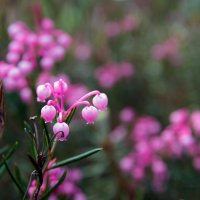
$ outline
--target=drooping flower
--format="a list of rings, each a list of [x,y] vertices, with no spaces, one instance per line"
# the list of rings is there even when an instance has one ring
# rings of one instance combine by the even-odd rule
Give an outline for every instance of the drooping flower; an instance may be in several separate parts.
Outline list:
[[[55,118],[58,121],[54,124],[53,129],[56,138],[61,141],[65,141],[66,140],[69,133],[69,126],[65,121],[69,115],[71,111],[77,107],[82,105],[86,105],[87,106],[82,109],[82,115],[83,119],[88,123],[86,124],[93,124],[96,119],[97,119],[99,112],[98,110],[103,111],[107,110],[106,109],[108,104],[108,100],[107,95],[96,90],[90,92],[84,95],[78,99],[67,109],[65,107],[65,101],[67,93],[68,88],[68,84],[62,79],[58,79],[60,80],[54,82],[53,84],[49,83],[45,83],[41,85],[38,86],[36,92],[38,101],[44,102],[48,102],[47,103],[41,110],[41,115],[45,122],[52,122]],[[90,102],[86,100],[92,96],[95,96],[92,101],[94,105],[94,107]]]

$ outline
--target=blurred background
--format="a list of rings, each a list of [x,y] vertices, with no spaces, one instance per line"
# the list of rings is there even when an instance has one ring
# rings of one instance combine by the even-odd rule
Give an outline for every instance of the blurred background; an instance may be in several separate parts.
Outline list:
[[[40,62],[41,57],[37,58],[36,67],[27,77],[30,91],[28,93],[10,89],[8,82],[3,78],[5,102],[5,132],[0,142],[0,146],[12,145],[15,141],[19,141],[19,149],[9,162],[12,169],[17,165],[23,173],[23,178],[26,183],[32,168],[26,156],[30,146],[28,139],[23,130],[24,121],[28,121],[30,116],[39,115],[43,104],[36,102],[35,87],[42,80],[50,80],[63,76],[67,79],[71,88],[66,99],[66,105],[71,105],[75,100],[88,91],[96,89],[106,93],[109,99],[109,108],[106,113],[102,113],[97,122],[91,126],[86,125],[80,117],[80,109],[76,114],[71,126],[70,136],[67,142],[61,142],[56,151],[59,160],[71,156],[93,147],[104,147],[103,151],[85,160],[70,166],[81,169],[82,178],[78,184],[86,199],[91,200],[131,199],[140,200],[191,199],[196,200],[200,199],[200,111],[200,81],[199,77],[200,71],[199,61],[200,47],[200,0],[179,0],[175,1],[153,0],[103,0],[99,1],[85,0],[44,0],[40,1],[10,0],[0,0],[0,61],[5,62],[11,62],[8,57],[8,53],[13,36],[9,35],[9,25],[21,21],[32,31],[39,33],[38,21],[45,18],[52,19],[55,28],[69,34],[72,41],[66,49],[65,54],[62,58],[49,67]],[[4,170],[0,178],[0,199],[20,199],[18,192],[7,174]],[[61,194],[57,199],[70,199],[81,200],[80,197]]]

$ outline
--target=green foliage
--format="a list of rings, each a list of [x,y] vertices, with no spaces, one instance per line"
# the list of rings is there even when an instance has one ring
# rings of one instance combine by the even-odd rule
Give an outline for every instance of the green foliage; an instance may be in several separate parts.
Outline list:
[[[68,158],[62,161],[57,162],[56,164],[51,167],[51,169],[52,169],[64,166],[78,161],[86,158],[102,150],[102,148],[95,148],[97,149],[93,149],[84,153],[80,154],[79,155]]]

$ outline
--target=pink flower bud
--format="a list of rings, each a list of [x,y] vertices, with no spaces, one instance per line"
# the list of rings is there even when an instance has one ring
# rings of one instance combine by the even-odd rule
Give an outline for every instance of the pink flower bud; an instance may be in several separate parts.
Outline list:
[[[16,81],[14,79],[7,77],[4,79],[4,85],[6,90],[8,91],[12,91],[16,89]]]
[[[14,64],[18,62],[19,58],[19,54],[15,52],[11,51],[7,54],[6,58],[8,62]]]
[[[124,108],[120,113],[120,117],[119,115],[121,121],[125,123],[129,123],[134,119],[135,115],[135,114],[134,110],[130,107],[128,107]]]
[[[53,37],[49,34],[42,34],[41,36],[40,34],[39,40],[39,44],[42,46],[47,46],[51,45],[53,41]]]
[[[51,19],[45,18],[47,19],[43,19],[41,24],[42,28],[46,30],[50,30],[54,28],[54,23]]]
[[[133,166],[134,159],[130,157],[126,156],[128,157],[124,157],[120,162],[120,168],[125,172],[130,172]]]
[[[33,68],[33,66],[30,61],[23,60],[18,63],[18,67],[22,73],[23,75],[27,75],[30,74]]]
[[[19,33],[14,36],[14,40],[16,40],[16,41],[21,43],[22,44],[26,42],[27,32],[21,32]]]
[[[9,51],[12,51],[17,53],[21,53],[23,50],[23,45],[20,43],[16,41],[12,41],[9,45],[8,49],[9,47]]]
[[[102,94],[97,95],[93,98],[93,102],[94,106],[98,108],[98,109],[102,111],[106,110],[108,103],[108,99],[106,94],[104,93],[100,93]]]
[[[2,62],[0,62],[0,79],[4,79],[7,75],[10,70],[10,66]]]
[[[189,118],[189,113],[187,109],[186,108],[182,108],[180,109],[179,109],[171,113],[169,119],[170,117],[170,122],[173,124],[183,124],[188,122]]]
[[[62,79],[59,79],[59,81],[54,82],[54,92],[58,95],[64,95],[66,92],[68,88],[67,82],[66,84]]]
[[[20,96],[23,102],[27,103],[28,104],[31,102],[32,98],[32,92],[30,88],[27,87],[23,89],[20,91]]]
[[[40,85],[38,86],[36,91],[38,99],[37,97],[37,99],[38,101],[43,102],[49,97],[51,96],[51,91],[50,87],[46,84],[42,85]]]
[[[14,23],[10,25],[9,24],[8,31],[9,35],[12,37],[13,37],[18,33],[22,31],[22,24],[19,22],[15,22],[17,23]]]
[[[25,78],[21,76],[21,77],[18,78],[17,81],[15,80],[14,79],[17,89],[21,90],[22,89],[25,87],[27,87],[27,83],[28,84],[26,79]]]
[[[72,40],[71,36],[65,33],[61,33],[63,34],[59,34],[58,39],[57,39],[59,44],[66,48],[67,48],[71,45],[72,41]]]
[[[63,59],[64,57],[65,52],[65,48],[61,46],[54,46],[50,51],[50,56],[56,60],[58,61]]]
[[[74,197],[74,200],[86,200],[87,199],[85,195],[83,193],[79,192],[77,192]]]
[[[8,73],[8,76],[11,78],[15,79],[19,79],[21,76],[20,70],[17,68],[16,67],[12,68]]]
[[[44,122],[52,122],[56,115],[56,111],[55,107],[51,105],[49,106],[50,105],[45,105],[41,110],[41,114],[42,118],[46,121]]]
[[[56,136],[56,138],[60,141],[65,141],[69,133],[69,127],[65,122],[59,123],[61,122],[57,122],[53,127],[53,131]]]
[[[51,70],[53,68],[54,64],[54,59],[53,59],[50,57],[44,57],[43,59],[42,57],[41,63],[40,61],[41,67],[45,70]]]
[[[38,40],[37,35],[33,33],[29,33],[26,38],[26,42],[28,45],[35,46],[37,44]]]
[[[82,117],[86,120],[87,124],[93,124],[96,119],[98,115],[98,110],[93,106],[85,106],[87,107],[83,108],[82,113]]]

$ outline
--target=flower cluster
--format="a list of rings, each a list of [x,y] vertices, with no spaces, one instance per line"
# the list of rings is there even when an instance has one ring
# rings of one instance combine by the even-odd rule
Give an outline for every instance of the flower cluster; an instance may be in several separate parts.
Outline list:
[[[125,62],[121,63],[113,63],[107,64],[102,66],[96,70],[96,78],[99,83],[101,86],[101,87],[109,89],[110,88],[111,88],[119,81],[123,78],[131,78],[134,74],[135,72],[134,67],[131,63]]]
[[[32,93],[29,87],[28,80],[28,76],[40,65],[43,70],[51,70],[55,64],[63,59],[66,51],[69,47],[72,41],[71,36],[61,30],[55,28],[52,20],[44,18],[41,22],[38,27],[36,31],[32,31],[27,25],[20,21],[15,22],[8,27],[8,33],[11,39],[8,48],[8,52],[6,56],[6,62],[0,62],[0,79],[3,79],[6,90],[11,91],[20,91],[20,96],[24,102],[30,102]]]
[[[181,60],[180,55],[179,49],[180,43],[179,39],[176,37],[170,37],[165,41],[159,44],[156,44],[152,49],[152,56],[155,60],[162,61],[160,60],[165,60],[169,61],[172,65],[176,66],[179,65]]]
[[[109,37],[115,37],[123,33],[134,31],[137,29],[138,25],[138,19],[135,19],[137,18],[131,15],[128,15],[126,16],[121,20],[119,21],[113,21],[107,22],[105,29],[106,35]]]
[[[97,119],[99,111],[105,111],[107,107],[108,101],[107,95],[96,90],[88,93],[84,95],[80,98],[72,105],[66,110],[65,107],[65,100],[68,88],[68,85],[64,80],[60,79],[57,81],[55,81],[53,85],[49,83],[46,83],[38,86],[36,92],[38,101],[43,102],[47,101],[48,100],[46,105],[41,109],[41,115],[45,122],[52,122],[56,117],[56,122],[53,127],[53,131],[55,135],[58,140],[62,141],[66,140],[69,133],[69,127],[67,123],[65,121],[73,109],[80,105],[86,105],[82,110],[82,116],[85,121],[89,124],[93,124],[96,119]],[[87,99],[92,96],[94,96],[92,101],[93,105],[86,100]]]
[[[36,82],[37,87],[38,86],[47,82],[51,83],[53,85],[55,81],[61,79],[65,81],[69,86],[70,83],[70,86],[67,91],[65,95],[66,96],[65,101],[67,104],[68,105],[72,105],[77,99],[81,97],[85,94],[89,92],[89,89],[83,84],[79,83],[73,84],[70,79],[66,74],[62,73],[55,75],[53,75],[49,72],[43,71],[45,72],[40,73]]]
[[[195,111],[190,114],[187,109],[180,109],[171,113],[170,117],[170,124],[162,130],[159,122],[154,118],[150,116],[136,117],[135,112],[130,108],[124,108],[120,114],[121,124],[112,131],[110,137],[113,142],[126,141],[125,138],[128,137],[128,145],[130,145],[132,150],[119,162],[122,170],[127,173],[130,173],[135,181],[140,182],[144,180],[148,175],[149,168],[153,174],[153,181],[154,189],[158,191],[162,191],[170,174],[168,170],[167,163],[166,161],[173,159],[179,159],[184,158],[185,155],[191,158],[195,169],[200,170],[200,161],[199,146],[200,144],[198,139],[200,134],[200,127],[199,123],[200,119],[200,111]],[[130,125],[132,125],[131,134],[128,134]]]
[[[59,187],[53,192],[49,198],[51,200],[58,200],[60,195],[69,197],[75,200],[86,200],[86,196],[85,195],[82,191],[78,185],[80,182],[82,178],[82,174],[80,170],[77,168],[70,168],[68,169],[67,170],[67,176]],[[58,168],[54,169],[51,169],[47,171],[44,175],[44,180],[40,190],[40,195],[49,187],[53,188],[52,187],[56,184],[63,174],[65,169],[63,168]],[[30,197],[32,197],[36,189],[37,183],[36,185],[36,180],[32,180],[31,184],[28,191]],[[54,160],[50,162],[48,166],[50,168],[55,162]]]

